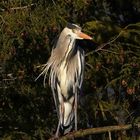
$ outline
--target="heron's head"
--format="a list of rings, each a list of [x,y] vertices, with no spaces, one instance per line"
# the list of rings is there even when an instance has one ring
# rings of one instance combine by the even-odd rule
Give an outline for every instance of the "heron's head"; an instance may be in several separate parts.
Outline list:
[[[79,26],[75,24],[71,24],[69,23],[65,29],[67,34],[71,36],[76,39],[90,39],[91,41],[92,37],[90,37],[90,36],[86,34],[81,31],[81,27],[79,27]]]
[[[55,60],[59,62],[58,60],[63,61],[61,60],[68,57],[70,58],[74,55],[77,49],[76,44],[76,40],[78,39],[82,40],[80,39],[90,39],[91,41],[92,37],[89,36],[82,32],[81,31],[81,27],[77,26],[79,25],[73,24],[68,24],[62,31],[60,34],[60,35],[56,43],[53,48],[52,54],[52,58],[54,58],[56,59]],[[56,58],[54,57],[58,57]]]

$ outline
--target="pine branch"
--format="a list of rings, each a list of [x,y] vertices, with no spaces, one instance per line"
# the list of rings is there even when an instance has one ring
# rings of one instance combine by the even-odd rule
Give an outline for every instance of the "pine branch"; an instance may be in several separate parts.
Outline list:
[[[131,124],[123,125],[109,126],[95,128],[91,128],[83,130],[76,131],[68,134],[59,138],[59,140],[71,140],[75,138],[78,138],[83,137],[89,135],[102,133],[109,132],[109,133],[113,131],[117,131],[126,130],[133,128],[133,127],[140,128],[140,123],[138,123],[138,124],[134,126]],[[55,138],[51,138],[48,140],[56,140],[54,139],[58,140]]]

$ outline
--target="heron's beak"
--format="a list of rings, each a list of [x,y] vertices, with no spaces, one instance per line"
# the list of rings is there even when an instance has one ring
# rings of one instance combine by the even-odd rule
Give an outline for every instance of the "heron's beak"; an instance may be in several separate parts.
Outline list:
[[[88,35],[82,32],[81,31],[78,35],[80,38],[85,39],[90,39],[91,40],[93,38]]]

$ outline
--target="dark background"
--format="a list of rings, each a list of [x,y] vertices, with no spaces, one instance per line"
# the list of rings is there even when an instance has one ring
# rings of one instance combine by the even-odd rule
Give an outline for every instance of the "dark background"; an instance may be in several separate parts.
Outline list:
[[[51,90],[47,81],[45,89],[43,86],[43,76],[35,82],[35,79],[41,71],[41,66],[47,62],[55,39],[68,22],[79,24],[82,27],[83,31],[93,37],[93,42],[86,41],[78,42],[85,51],[86,53],[85,76],[83,86],[83,90],[79,97],[80,98],[78,110],[78,129],[84,129],[92,127],[96,127],[134,123],[138,123],[140,120],[140,48],[140,0],[74,0],[76,1],[69,0],[17,0],[13,1],[9,0],[2,0],[0,3],[0,83],[0,138],[3,140],[45,140],[53,136],[58,123]],[[117,140],[121,138],[124,139],[132,139],[133,130],[130,130],[122,133],[117,132],[112,133],[112,139]],[[88,139],[107,140],[109,135],[105,133],[86,137],[82,139]],[[99,46],[109,42],[102,49],[96,52],[95,51]]]

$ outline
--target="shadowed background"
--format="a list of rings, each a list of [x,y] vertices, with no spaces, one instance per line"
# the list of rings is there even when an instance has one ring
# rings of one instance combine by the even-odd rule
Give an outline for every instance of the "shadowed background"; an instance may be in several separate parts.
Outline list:
[[[83,129],[93,127],[98,127],[102,126],[132,123],[136,123],[140,121],[139,112],[140,97],[139,93],[140,87],[140,41],[140,2],[137,0],[120,0],[110,1],[106,0],[102,1],[96,0],[81,0],[71,1],[59,0],[55,1],[51,0],[46,1],[44,0],[17,0],[13,1],[7,0],[2,0],[0,3],[0,83],[0,137],[4,140],[15,140],[19,139],[24,140],[46,140],[54,134],[57,123],[57,117],[52,95],[51,91],[47,82],[46,88],[43,87],[43,76],[36,82],[33,80],[40,74],[41,65],[46,63],[50,55],[51,50],[56,38],[68,22],[79,24],[82,27],[83,31],[93,37],[93,42],[87,42],[86,39],[83,43],[79,41],[77,43],[86,51],[86,61],[85,76],[83,84],[83,90],[79,97],[80,98],[78,110],[78,129]],[[113,133],[112,139],[116,140],[121,137],[126,139],[131,137],[132,131],[121,134],[119,133]],[[105,134],[99,134],[82,139],[91,139],[95,138],[101,140],[106,140],[109,136]],[[96,52],[94,50],[106,42],[110,42],[100,50]]]

